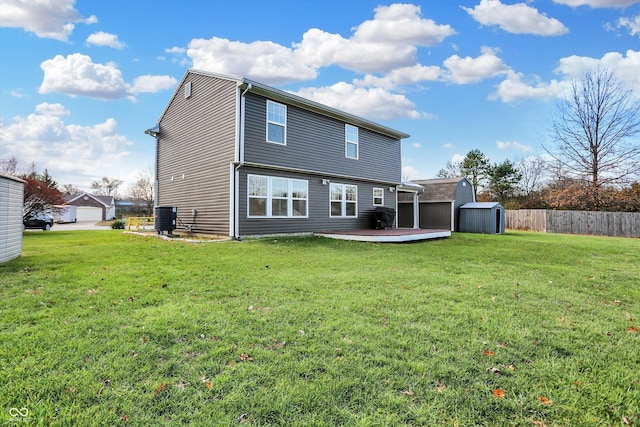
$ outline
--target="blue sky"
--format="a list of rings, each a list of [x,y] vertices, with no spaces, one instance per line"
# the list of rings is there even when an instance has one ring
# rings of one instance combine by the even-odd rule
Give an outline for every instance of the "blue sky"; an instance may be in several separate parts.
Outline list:
[[[25,164],[35,162],[39,169],[47,168],[58,182],[88,190],[91,181],[107,176],[124,180],[123,193],[139,172],[151,168],[154,158],[154,140],[142,132],[154,125],[188,67],[248,77],[383,124],[411,135],[403,144],[403,178],[430,178],[449,161],[458,159],[477,147],[494,162],[513,161],[541,154],[540,143],[548,138],[548,124],[558,98],[573,79],[598,66],[613,70],[621,82],[640,94],[640,0],[426,0],[403,3],[362,0],[293,0],[175,1],[0,0],[0,160],[15,156]]]

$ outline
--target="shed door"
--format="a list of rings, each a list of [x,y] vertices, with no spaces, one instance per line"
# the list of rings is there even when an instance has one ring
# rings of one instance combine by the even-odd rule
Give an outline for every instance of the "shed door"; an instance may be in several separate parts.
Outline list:
[[[95,222],[102,221],[102,215],[103,211],[102,208],[96,207],[90,207],[78,206],[77,209],[76,214],[77,221],[93,221]]]
[[[451,223],[452,211],[451,213],[452,205],[450,202],[434,202],[432,203],[420,203],[420,228],[427,229],[439,229],[454,230]]]

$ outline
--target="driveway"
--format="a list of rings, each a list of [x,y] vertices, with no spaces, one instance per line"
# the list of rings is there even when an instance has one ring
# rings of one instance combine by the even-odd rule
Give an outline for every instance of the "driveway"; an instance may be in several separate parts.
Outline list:
[[[74,223],[55,223],[51,229],[51,231],[57,231],[80,230],[106,230],[110,229],[110,226],[104,226],[96,225],[96,223],[92,221],[81,221]]]

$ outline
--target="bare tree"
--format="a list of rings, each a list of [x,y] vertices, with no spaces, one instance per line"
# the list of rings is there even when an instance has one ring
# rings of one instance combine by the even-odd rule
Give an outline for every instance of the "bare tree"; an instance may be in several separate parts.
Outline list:
[[[128,196],[134,203],[144,203],[148,215],[153,211],[154,197],[154,176],[151,168],[147,169],[149,170],[138,172],[138,179],[128,187]]]
[[[123,181],[119,179],[113,178],[105,177],[98,181],[93,181],[91,184],[91,188],[97,195],[104,196],[111,196],[116,197],[118,190],[118,188],[122,185]]]
[[[640,134],[640,103],[631,90],[624,89],[613,73],[605,69],[598,69],[594,71],[585,73],[581,80],[573,83],[569,95],[560,100],[557,106],[557,112],[553,119],[551,132],[553,140],[550,145],[543,145],[546,152],[557,161],[566,175],[575,179],[585,180],[590,188],[591,209],[597,210],[601,204],[600,196],[603,185],[622,183],[638,173],[640,158],[640,143],[632,138]]]
[[[63,184],[61,190],[64,194],[69,195],[75,195],[80,194],[83,192],[81,190],[72,184]]]
[[[454,178],[463,176],[461,169],[461,161],[447,161],[445,168],[439,170],[436,174],[435,178]]]
[[[18,175],[18,161],[16,157],[12,157],[8,159],[4,159],[0,160],[0,171],[2,171],[14,176]]]
[[[545,178],[545,170],[546,162],[540,157],[531,156],[523,159],[518,162],[516,166],[521,175],[520,185],[524,196],[529,196],[535,191],[539,190],[541,187]]]

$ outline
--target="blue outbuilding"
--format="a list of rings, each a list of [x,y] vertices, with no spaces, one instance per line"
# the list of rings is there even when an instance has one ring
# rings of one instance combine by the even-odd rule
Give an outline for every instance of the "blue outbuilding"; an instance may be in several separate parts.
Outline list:
[[[470,233],[497,234],[504,234],[505,230],[505,209],[499,202],[474,202],[462,205],[460,209],[460,231]]]

